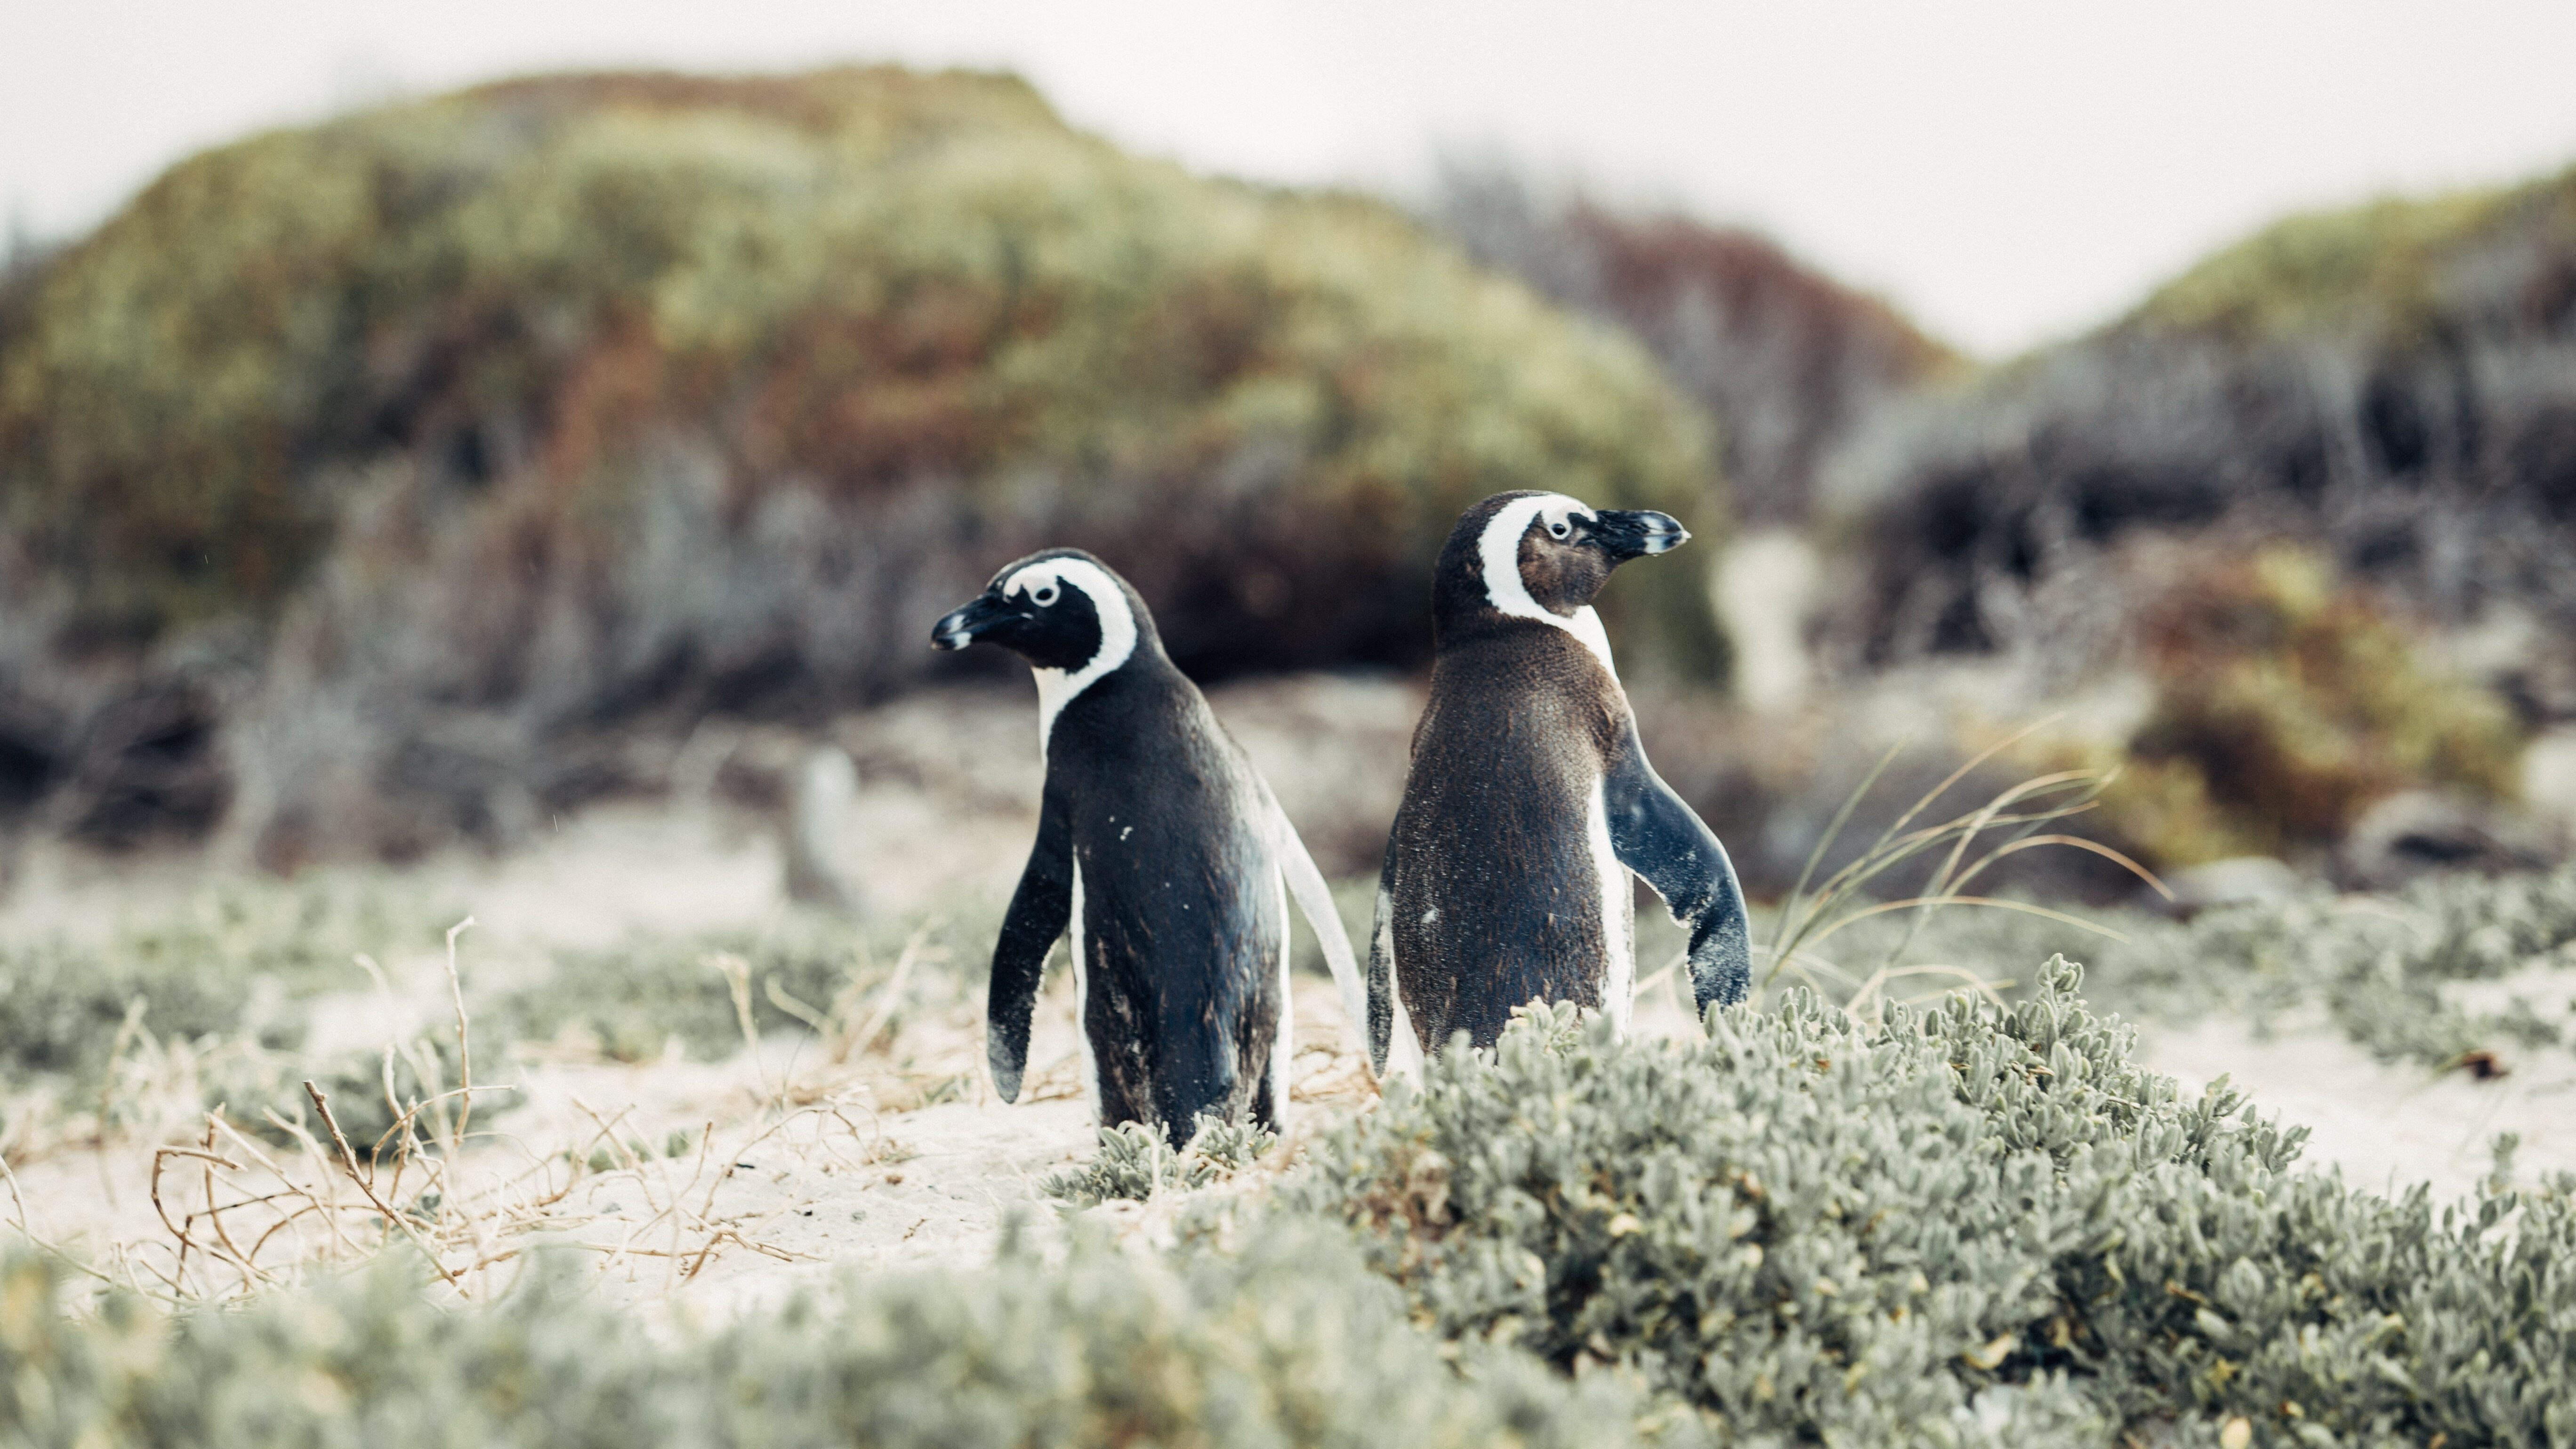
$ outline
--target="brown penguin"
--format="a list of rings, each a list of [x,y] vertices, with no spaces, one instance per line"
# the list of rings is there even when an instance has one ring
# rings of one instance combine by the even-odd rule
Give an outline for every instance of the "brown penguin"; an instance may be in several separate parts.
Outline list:
[[[1593,600],[1620,562],[1676,548],[1689,534],[1662,512],[1595,510],[1566,495],[1517,491],[1488,498],[1461,516],[1437,562],[1433,603],[1435,662],[1428,704],[1415,732],[1407,787],[1386,852],[1367,978],[1372,1062],[1404,1071],[1463,1030],[1474,1045],[1491,1044],[1516,1007],[1538,998],[1601,1008],[1625,1031],[1634,979],[1632,872],[1646,880],[1690,933],[1689,959],[1698,1005],[1740,1002],[1750,981],[1744,897],[1724,847],[1648,763]]]

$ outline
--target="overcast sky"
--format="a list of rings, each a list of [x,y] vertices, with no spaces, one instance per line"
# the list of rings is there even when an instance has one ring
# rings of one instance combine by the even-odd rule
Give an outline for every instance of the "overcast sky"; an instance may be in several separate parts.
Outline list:
[[[1441,151],[1504,152],[1627,200],[1756,225],[1842,276],[1884,293],[1948,339],[1996,356],[2101,320],[2201,253],[2288,209],[2526,177],[2576,162],[2576,5],[2560,0],[2165,0],[2125,6],[2074,0],[1569,4],[1407,0],[1055,0],[734,0],[473,0],[450,4],[317,0],[0,0],[0,204],[17,228],[51,238],[85,229],[181,155],[252,130],[511,73],[570,67],[793,68],[871,58],[1014,68],[1034,80],[1076,124],[1203,169],[1274,181],[1417,187]]]

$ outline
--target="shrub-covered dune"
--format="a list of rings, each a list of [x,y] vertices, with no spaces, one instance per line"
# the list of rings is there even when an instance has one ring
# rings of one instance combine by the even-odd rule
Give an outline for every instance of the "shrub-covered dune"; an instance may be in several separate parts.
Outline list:
[[[0,1439],[34,1444],[1440,1444],[2086,1446],[2564,1445],[2576,1431],[2576,1201],[2571,1178],[2516,1191],[2503,1169],[2473,1203],[2437,1205],[2421,1187],[2393,1200],[2297,1168],[2303,1131],[2258,1118],[2223,1083],[2195,1102],[2131,1061],[2133,1034],[2077,998],[2078,969],[2057,961],[2034,998],[2006,1010],[1967,999],[1863,1021],[1795,992],[1780,1011],[1714,1013],[1706,1041],[1620,1043],[1606,1022],[1537,1006],[1488,1053],[1455,1052],[1315,1149],[1266,1205],[1241,1194],[1183,1201],[1181,1247],[1168,1261],[1077,1244],[1064,1262],[1011,1255],[994,1270],[851,1278],[836,1295],[657,1336],[549,1276],[508,1304],[436,1307],[386,1271],[360,1285],[269,1293],[238,1312],[192,1311],[172,1323],[127,1296],[67,1313],[54,1265],[20,1255],[0,1272]]]
[[[1854,657],[1876,662],[2034,646],[2076,659],[2099,647],[2099,629],[2136,605],[2135,591],[2109,586],[2122,547],[2149,533],[2215,529],[2304,541],[2440,622],[2457,622],[2501,601],[2526,609],[2576,638],[2576,255],[2576,170],[2518,187],[2289,218],[2198,264],[2109,327],[1997,370],[1852,444],[1833,482],[1871,581],[1844,613],[1840,638]],[[2521,682],[2554,712],[2576,712],[2569,674]]]
[[[1886,302],[1804,264],[1769,238],[1743,228],[1711,225],[1680,214],[1629,214],[1580,195],[1553,197],[1505,165],[1467,164],[1449,167],[1426,209],[1429,220],[1480,261],[1509,272],[1565,306],[1625,330],[1651,352],[1678,386],[1717,426],[1724,475],[1738,515],[1749,525],[1806,525],[1821,466],[1837,447],[1892,405],[1967,368],[1966,362]]]
[[[646,716],[685,725],[707,711],[808,711],[885,694],[929,669],[926,622],[1010,557],[1044,543],[1091,546],[1140,584],[1184,666],[1203,671],[1422,659],[1428,562],[1457,510],[1498,488],[1554,487],[1606,505],[1660,506],[1715,534],[1706,431],[1634,346],[1484,272],[1383,205],[1199,178],[1071,130],[1016,79],[874,68],[755,80],[600,74],[515,81],[249,139],[180,164],[98,231],[12,281],[0,303],[1,756],[21,804],[78,783],[66,819],[108,839],[235,814],[272,862],[354,846],[402,850],[448,831],[506,835],[511,818],[618,785],[624,757],[579,742]],[[1694,571],[1671,570],[1622,590],[1630,658],[1705,672],[1718,647]]]

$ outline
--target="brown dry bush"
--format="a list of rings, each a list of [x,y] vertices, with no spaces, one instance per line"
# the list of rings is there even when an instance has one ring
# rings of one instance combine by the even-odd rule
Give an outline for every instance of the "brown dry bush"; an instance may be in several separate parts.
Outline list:
[[[1802,524],[1807,520],[1821,465],[1834,448],[1890,402],[1960,370],[1961,360],[1886,303],[1801,263],[1766,236],[1670,214],[1631,214],[1579,193],[1553,196],[1505,163],[1454,159],[1443,171],[1426,214],[1477,259],[1515,274],[1555,301],[1619,326],[1651,351],[1680,390],[1708,414],[1718,430],[1720,465],[1739,514],[1751,524]]]
[[[2517,791],[2522,732],[2501,700],[2481,689],[2431,674],[2417,660],[2413,639],[2362,591],[2335,588],[2322,561],[2305,551],[2277,546],[2240,559],[2210,560],[2179,580],[2142,620],[2143,652],[2157,689],[2152,710],[2128,744],[2126,768],[2104,799],[2114,829],[2161,863],[2181,866],[2242,853],[2297,856],[2334,845],[2371,803],[2408,787],[2435,786],[2483,800],[2510,799]]]

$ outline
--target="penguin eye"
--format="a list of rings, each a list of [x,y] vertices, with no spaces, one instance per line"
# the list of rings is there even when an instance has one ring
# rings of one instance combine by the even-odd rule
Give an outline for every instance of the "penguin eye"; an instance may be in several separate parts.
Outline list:
[[[1059,596],[1058,588],[1052,582],[1040,586],[1032,592],[1031,597],[1034,602],[1043,607],[1052,605]]]
[[[1552,536],[1559,539],[1563,539],[1569,536],[1571,531],[1570,524],[1566,519],[1559,519],[1549,523],[1549,531]]]

